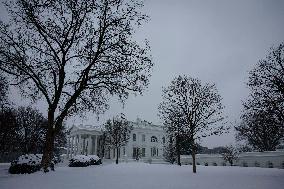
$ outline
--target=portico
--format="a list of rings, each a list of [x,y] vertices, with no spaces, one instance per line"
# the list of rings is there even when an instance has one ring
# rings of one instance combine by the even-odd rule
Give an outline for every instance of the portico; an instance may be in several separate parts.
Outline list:
[[[67,158],[71,158],[75,155],[99,155],[99,142],[100,142],[99,138],[102,133],[101,134],[100,128],[95,127],[91,126],[77,126],[73,125],[70,129],[69,131],[69,135],[67,137],[67,144],[68,142],[67,149]]]

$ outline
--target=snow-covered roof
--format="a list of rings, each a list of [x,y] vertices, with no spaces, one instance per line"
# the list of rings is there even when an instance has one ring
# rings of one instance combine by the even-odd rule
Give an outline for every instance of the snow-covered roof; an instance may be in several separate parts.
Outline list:
[[[162,131],[163,130],[163,126],[162,125],[158,125],[152,124],[152,123],[145,120],[142,120],[138,118],[137,119],[134,123],[134,121],[129,121],[130,124],[135,128],[140,129],[144,129],[155,130]],[[81,124],[79,125],[73,125],[70,129],[71,133],[73,131],[85,131],[94,132],[92,131],[101,132],[104,128],[104,126],[102,125],[85,125]]]
[[[129,121],[131,125],[135,128],[145,129],[154,130],[163,130],[164,126],[160,125],[156,125],[151,123],[151,122],[144,120],[139,119],[141,118],[137,118],[135,122],[131,121]]]

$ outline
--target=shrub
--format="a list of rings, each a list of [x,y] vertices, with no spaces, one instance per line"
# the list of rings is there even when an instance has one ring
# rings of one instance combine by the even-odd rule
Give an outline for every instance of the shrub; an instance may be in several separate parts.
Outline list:
[[[102,163],[100,158],[98,156],[94,155],[88,155],[90,156],[82,155],[77,155],[75,156],[69,160],[69,167],[85,167],[91,165],[98,165]]]
[[[101,159],[96,155],[90,155],[88,156],[90,159],[90,165],[97,165],[102,164]]]
[[[9,169],[9,173],[14,174],[22,174],[29,173],[27,174],[33,173],[40,170],[41,166],[41,164],[42,154],[25,154],[27,155],[22,155],[15,160],[11,162],[11,165]]]
[[[213,166],[217,166],[217,162],[216,164],[214,161]]]
[[[203,165],[208,166],[208,163],[207,162]]]

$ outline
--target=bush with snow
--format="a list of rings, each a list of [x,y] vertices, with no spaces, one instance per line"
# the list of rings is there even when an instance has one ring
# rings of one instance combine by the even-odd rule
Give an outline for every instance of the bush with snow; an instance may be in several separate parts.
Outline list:
[[[21,155],[18,159],[11,162],[11,165],[9,169],[9,173],[14,174],[23,174],[27,173],[29,174],[40,170],[41,166],[41,164],[42,154],[27,154],[25,155]]]
[[[101,159],[96,155],[90,155],[88,156],[90,159],[90,165],[97,165],[102,164]]]
[[[101,160],[98,156],[94,155],[88,155],[90,156],[82,155],[78,155],[74,156],[74,157],[70,159],[69,163],[69,167],[85,167],[91,165],[96,165],[101,164]]]

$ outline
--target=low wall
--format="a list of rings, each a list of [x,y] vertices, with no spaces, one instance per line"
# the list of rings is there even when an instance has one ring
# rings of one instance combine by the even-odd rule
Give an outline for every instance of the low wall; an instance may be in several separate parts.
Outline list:
[[[275,168],[279,168],[284,169],[284,151],[270,151],[266,152],[248,152],[239,154],[239,157],[237,161],[234,161],[234,165],[238,166],[247,167],[254,167]],[[229,166],[229,163],[224,161],[222,155],[218,154],[197,154],[196,157],[196,161],[197,165],[214,166]],[[188,155],[182,155],[181,158],[181,163],[184,164],[192,164],[192,157]]]

